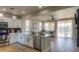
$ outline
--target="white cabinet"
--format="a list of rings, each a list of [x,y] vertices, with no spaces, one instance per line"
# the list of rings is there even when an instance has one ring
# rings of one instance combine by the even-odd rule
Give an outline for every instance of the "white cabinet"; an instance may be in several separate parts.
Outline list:
[[[17,35],[17,42],[22,44],[33,48],[33,37],[25,34],[19,33]]]
[[[33,37],[22,33],[10,33],[9,36],[10,44],[17,42],[22,44],[33,48]]]
[[[51,47],[51,43],[50,45],[51,41],[49,36],[34,36],[34,48],[39,50],[45,52],[49,51]]]
[[[20,43],[26,45],[28,44],[27,39],[27,35],[20,33],[17,34],[17,39],[18,43]]]
[[[31,36],[29,37],[28,46],[33,48],[33,36]]]
[[[41,50],[44,52],[46,52],[50,50],[51,46],[51,42],[50,37],[41,37]]]
[[[6,22],[8,22],[8,27],[11,28],[21,28],[22,27],[21,20],[14,19],[10,19]]]
[[[9,39],[10,43],[14,43],[18,41],[17,40],[16,33],[10,33],[9,35]]]

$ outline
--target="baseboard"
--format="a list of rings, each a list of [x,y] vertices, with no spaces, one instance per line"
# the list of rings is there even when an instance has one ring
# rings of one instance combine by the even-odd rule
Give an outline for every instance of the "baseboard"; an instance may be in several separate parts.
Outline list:
[[[13,42],[15,43],[9,43],[10,45],[19,43],[17,42]]]
[[[47,49],[41,51],[44,52],[49,52],[50,48],[49,46]]]

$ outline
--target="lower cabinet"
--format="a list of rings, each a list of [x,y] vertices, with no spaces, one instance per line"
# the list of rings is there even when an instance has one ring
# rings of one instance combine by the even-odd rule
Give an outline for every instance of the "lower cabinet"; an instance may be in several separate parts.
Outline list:
[[[13,33],[9,34],[10,42],[10,43],[14,43],[17,42],[30,47],[33,48],[34,48],[40,51],[48,51],[51,45],[50,43],[51,43],[50,37],[38,36],[32,36],[19,33],[18,34]]]
[[[8,37],[10,45],[11,44],[17,42],[22,44],[33,48],[33,36],[25,35],[27,34],[17,33],[10,33]]]
[[[50,49],[51,41],[49,37],[44,37],[40,36],[42,37],[36,36],[35,35],[33,39],[34,47],[34,48],[40,51],[44,51],[42,52],[47,51]]]
[[[40,50],[41,52],[41,41],[40,37],[36,36],[34,36],[33,39],[34,48]]]
[[[28,39],[28,46],[32,48],[33,48],[33,36],[30,36]]]
[[[17,35],[14,33],[10,33],[8,37],[9,41],[9,43],[12,43],[10,44],[17,42]]]
[[[41,40],[41,50],[44,52],[49,51],[51,47],[51,42],[50,37],[42,37]]]
[[[19,34],[17,35],[18,39],[18,43],[20,43],[24,45],[27,45],[28,44],[27,39],[27,35],[23,34]]]
[[[17,40],[17,42],[22,44],[33,48],[33,37],[29,35],[23,34],[18,34],[17,37],[18,42]]]

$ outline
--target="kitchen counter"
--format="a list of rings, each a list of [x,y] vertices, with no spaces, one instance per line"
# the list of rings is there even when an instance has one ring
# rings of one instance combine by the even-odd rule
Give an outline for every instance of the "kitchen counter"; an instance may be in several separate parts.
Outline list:
[[[16,37],[17,40],[16,41],[20,43],[28,46],[32,48],[34,48],[40,51],[44,52],[49,51],[50,47],[50,41],[51,43],[50,37],[51,36],[47,34],[45,35],[30,35],[32,34],[29,35],[21,33],[22,34],[18,34],[16,35],[17,39]]]
[[[46,35],[34,35],[32,36],[41,37],[50,37],[50,35],[48,34],[44,34]]]

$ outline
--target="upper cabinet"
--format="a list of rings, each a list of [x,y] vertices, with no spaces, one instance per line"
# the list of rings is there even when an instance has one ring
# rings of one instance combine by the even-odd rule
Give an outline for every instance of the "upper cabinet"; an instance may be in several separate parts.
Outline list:
[[[8,28],[21,28],[22,26],[22,20],[18,19],[15,19],[3,17],[4,18],[0,18],[0,22],[7,22],[8,24]]]
[[[21,28],[22,27],[21,20],[15,19],[12,19],[8,20],[9,29],[10,28]]]

